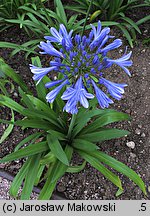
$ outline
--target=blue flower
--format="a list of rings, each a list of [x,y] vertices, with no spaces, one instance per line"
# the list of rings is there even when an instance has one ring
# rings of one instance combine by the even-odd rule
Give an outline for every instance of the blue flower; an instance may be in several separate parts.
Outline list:
[[[42,68],[34,66],[35,65],[30,64],[30,69],[33,74],[34,74],[33,79],[34,80],[36,80],[37,81],[38,79],[38,82],[37,85],[45,75],[51,71],[55,70],[57,68],[55,66],[46,68]]]
[[[64,80],[62,79],[63,80],[58,80],[49,82],[45,84],[46,89],[47,88],[50,88],[62,82]]]
[[[94,25],[91,24],[91,26],[93,30],[92,32],[94,36],[94,38],[91,44],[90,45],[91,48],[95,46],[96,45],[100,44],[109,33],[110,32],[110,28],[107,27],[105,28],[101,31],[101,23],[99,20],[98,23],[97,30]]]
[[[39,48],[43,50],[45,52],[39,52],[42,54],[48,54],[54,56],[55,56],[63,58],[63,54],[54,48],[50,42],[48,40],[47,43],[43,42],[40,42],[40,44]]]
[[[121,58],[116,59],[112,59],[108,57],[108,53],[113,50],[121,46],[122,42],[120,39],[116,39],[109,43],[109,39],[114,37],[110,35],[110,28],[107,27],[102,29],[101,22],[99,21],[96,28],[94,25],[91,25],[91,30],[88,36],[77,34],[73,37],[72,36],[73,31],[68,32],[63,24],[61,24],[58,32],[53,26],[50,30],[51,36],[44,37],[49,41],[40,43],[40,47],[43,51],[42,50],[41,54],[48,54],[53,58],[50,62],[50,67],[46,68],[37,68],[32,65],[30,68],[32,73],[34,74],[33,79],[39,82],[43,77],[48,75],[48,72],[57,71],[58,74],[57,79],[59,80],[50,82],[45,84],[45,87],[48,88],[54,87],[54,89],[47,94],[46,98],[48,102],[52,103],[64,85],[66,87],[62,93],[62,100],[65,100],[66,102],[64,109],[68,112],[73,114],[78,112],[78,107],[81,106],[88,108],[89,106],[88,99],[93,99],[95,93],[99,103],[102,108],[108,107],[113,101],[99,88],[102,83],[107,89],[109,94],[115,99],[119,100],[124,92],[124,88],[127,84],[119,84],[109,81],[102,77],[105,73],[105,69],[110,68],[113,64],[117,64],[119,66],[129,75],[131,75],[127,67],[132,65],[132,61],[130,60],[131,52],[128,54],[125,53]],[[93,95],[92,92],[88,93],[89,90],[94,91]],[[97,80],[96,83],[92,80]],[[98,79],[100,81],[98,84]],[[54,45],[57,43],[57,46]],[[54,43],[53,45],[50,43]]]
[[[104,53],[105,56],[107,52],[111,50],[115,49],[121,46],[122,45],[122,41],[119,39],[114,40],[111,44],[110,44],[105,47],[106,48],[101,49],[101,53]]]
[[[99,82],[100,84],[104,84],[106,86],[109,93],[112,97],[118,100],[120,100],[122,97],[123,92],[124,94],[124,87],[128,86],[126,85],[128,84],[120,84],[112,82],[104,78],[101,78]]]
[[[50,31],[53,36],[46,36],[44,37],[45,39],[50,41],[51,42],[56,42],[62,45],[63,41],[64,38],[65,40],[66,46],[68,47],[72,46],[72,42],[71,38],[73,31],[72,29],[69,33],[69,35],[64,25],[62,24],[60,24],[60,27],[59,32],[53,27],[50,28]]]
[[[112,64],[116,64],[122,68],[130,77],[131,75],[131,74],[127,68],[125,67],[128,67],[132,65],[132,61],[128,59],[131,57],[132,51],[131,52],[126,55],[125,55],[120,58],[115,60],[107,58],[106,62],[107,60],[107,62]]]
[[[53,103],[57,95],[65,85],[69,84],[69,80],[67,78],[66,80],[54,89],[47,94],[46,96],[47,102],[52,103]]]
[[[98,102],[101,107],[101,108],[105,109],[103,108],[108,108],[110,103],[111,105],[113,102],[102,90],[101,91],[99,87],[98,89],[98,87],[92,79],[91,81],[93,86],[96,94],[96,99],[97,97]]]
[[[67,100],[67,102],[64,108],[65,111],[70,113],[73,114],[77,113],[78,110],[77,107],[78,102],[80,102],[80,103],[83,107],[88,108],[89,106],[89,104],[87,98],[90,99],[94,98],[94,95],[91,94],[87,92],[83,86],[82,79],[81,75],[80,77],[77,81],[74,87],[75,88],[71,87],[67,88],[67,89],[63,94],[61,98],[64,100]]]

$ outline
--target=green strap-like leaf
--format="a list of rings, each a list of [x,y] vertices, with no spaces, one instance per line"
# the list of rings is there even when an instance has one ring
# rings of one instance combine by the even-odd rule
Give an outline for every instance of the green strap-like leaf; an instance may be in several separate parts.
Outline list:
[[[24,120],[19,120],[15,122],[16,125],[26,128],[36,128],[40,129],[47,130],[54,128],[54,125],[49,122],[45,120],[39,119],[41,120],[37,119],[22,119]]]
[[[48,177],[45,184],[44,185],[39,195],[38,199],[41,200],[46,200],[50,199],[51,196],[55,188],[57,181],[58,180],[56,180],[52,182],[51,181],[53,176],[54,170],[56,166],[56,162],[54,163],[49,166],[48,175]]]
[[[110,129],[106,128],[108,129],[103,129],[98,132],[89,133],[87,134],[81,135],[80,134],[78,138],[80,139],[84,139],[89,141],[92,142],[98,142],[112,139],[117,138],[123,137],[124,136],[130,134],[129,132],[125,130],[114,129]]]
[[[14,160],[21,158],[26,157],[40,153],[41,153],[48,150],[49,148],[47,144],[47,142],[40,142],[38,143],[37,143],[33,145],[31,145],[17,151],[5,156],[4,158],[0,160],[0,163],[2,163]]]
[[[132,27],[138,32],[141,34],[141,32],[137,24],[131,19],[127,17],[121,17],[122,20],[124,20],[130,24],[131,26]]]
[[[0,139],[0,144],[9,136],[13,129],[14,125],[13,126],[14,120],[14,114],[13,110],[11,110],[12,116],[11,120],[12,124],[9,125],[4,132]]]
[[[131,47],[132,48],[133,48],[133,44],[132,39],[128,31],[123,25],[120,24],[116,26],[121,29],[124,35],[128,41]]]
[[[78,173],[84,169],[86,164],[86,161],[84,161],[81,165],[75,166],[69,166],[66,171],[66,172],[71,173]]]
[[[64,24],[64,26],[65,24],[67,28],[67,19],[65,11],[62,3],[61,0],[55,0],[56,2],[57,7],[56,8],[57,15],[61,18]]]
[[[45,168],[45,165],[40,165],[38,169],[38,170],[34,184],[36,186],[39,184],[41,177]]]
[[[44,156],[40,161],[40,164],[44,165],[49,164],[55,161],[56,159],[55,155],[51,152],[50,152]]]
[[[18,144],[16,145],[18,146],[16,146],[14,151],[18,151],[19,149],[20,148],[25,144],[29,142],[30,141],[31,141],[30,144],[31,146],[32,142],[33,144],[35,140],[39,138],[42,134],[42,132],[37,132],[39,133],[35,133],[30,135],[24,139]]]
[[[69,166],[69,163],[66,155],[60,143],[57,138],[58,137],[54,137],[53,135],[48,134],[47,137],[48,144],[50,149],[55,156],[59,160],[66,165]]]
[[[115,195],[116,195],[116,197],[120,196],[123,192],[123,191],[124,190],[119,188]]]
[[[36,85],[36,89],[38,96],[38,98],[44,102],[46,101],[47,88],[46,90],[45,85],[42,79],[38,85]]]
[[[48,133],[56,137],[57,137],[58,140],[66,140],[67,139],[65,134],[62,133],[55,130],[50,129],[50,130],[47,131],[47,133]]]
[[[0,95],[0,104],[1,104],[8,107],[13,110],[21,114],[22,114],[22,113],[25,108],[13,100],[6,96],[2,95]]]
[[[66,171],[67,170],[68,166],[59,161],[57,161],[57,165],[56,163],[55,168],[53,176],[51,181],[54,182],[58,180],[59,178],[63,176]],[[66,150],[64,150],[69,162],[70,162],[71,158],[72,158],[73,148],[68,145],[67,145],[65,149]]]
[[[34,106],[32,102],[24,91],[19,87],[18,89],[21,97],[22,97],[22,99],[24,103],[28,108],[33,109],[34,109]]]
[[[0,58],[0,69],[5,75],[9,77],[20,86],[23,90],[24,91],[29,93],[31,91],[29,91],[27,86],[23,81],[21,77],[10,67],[8,67],[10,66],[6,64],[2,58]],[[0,42],[1,46],[0,44],[0,47],[2,47],[6,48],[8,43],[10,45],[12,44],[12,46],[14,45],[14,47],[11,48],[15,48],[19,45],[14,44],[6,42]]]
[[[101,10],[97,10],[91,15],[90,19],[90,23],[91,22],[97,18],[95,17],[97,17],[103,12]]]
[[[46,113],[51,119],[55,120],[57,117],[55,112],[45,103],[38,98],[37,98],[32,95],[28,95],[29,98],[33,103],[36,109],[40,111],[44,111],[44,113]]]
[[[102,115],[90,124],[85,128],[83,129],[81,133],[83,134],[88,133],[94,132],[95,131],[101,127],[102,127],[108,124],[124,120],[128,120],[130,119],[128,115],[129,114],[127,114],[120,112],[113,111],[108,113],[107,113],[103,115]]]
[[[148,15],[143,18],[137,21],[136,24],[139,25],[144,24],[142,23],[146,22],[150,20],[150,15]]]
[[[29,200],[30,198],[30,197],[34,184],[37,174],[39,165],[39,161],[40,161],[41,154],[37,154],[39,155],[35,155],[31,157],[31,161],[28,168],[28,172],[26,173],[25,180],[23,188],[21,195],[21,200]]]
[[[118,176],[117,176],[113,173],[100,163],[98,159],[90,155],[89,154],[82,151],[77,151],[80,155],[82,157],[88,162],[95,168],[99,171],[108,179],[119,188],[122,189],[122,185],[120,180]]]
[[[72,137],[75,137],[83,128],[88,122],[92,117],[93,117],[97,116],[113,111],[108,109],[102,110],[96,109],[94,110],[90,110],[92,111],[86,110],[88,111],[83,110],[81,113],[79,110],[79,114],[77,114],[75,125],[74,129],[73,130]]]
[[[89,140],[78,139],[74,139],[72,145],[73,147],[80,150],[90,151],[94,151],[98,149],[100,148],[95,144],[92,144],[94,143],[87,141]]]
[[[31,118],[33,117],[37,119],[47,120],[48,121],[52,124],[53,124],[53,129],[62,128],[60,124],[58,123],[57,119],[55,120],[51,119],[51,117],[46,114],[48,113],[43,113],[45,112],[41,111],[34,109],[24,109],[23,111],[23,115],[28,117]]]
[[[137,173],[127,166],[121,162],[120,162],[108,155],[104,153],[99,151],[94,151],[96,152],[92,152],[89,154],[96,158],[100,161],[104,163],[121,173],[127,176],[128,177],[138,185],[144,193],[145,195],[146,193],[145,185],[144,183],[140,177],[139,177]]]
[[[14,87],[13,83],[12,83],[8,80],[6,80],[6,77],[0,69],[0,90],[2,93],[3,94],[7,96],[8,97],[9,97],[9,93],[7,89],[6,88],[6,84],[9,84],[10,86],[10,92],[12,93],[14,91]]]
[[[23,181],[28,170],[28,168],[31,160],[30,158],[28,159],[27,160],[21,168],[15,177],[11,185],[10,189],[10,193],[13,197],[17,197],[18,192],[21,185]]]

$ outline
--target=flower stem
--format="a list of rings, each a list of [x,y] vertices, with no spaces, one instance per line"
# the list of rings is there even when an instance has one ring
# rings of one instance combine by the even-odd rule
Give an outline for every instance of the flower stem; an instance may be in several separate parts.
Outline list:
[[[67,136],[69,140],[71,137],[72,129],[73,129],[75,122],[76,118],[76,114],[73,114],[72,117],[69,127]]]
[[[85,20],[84,25],[82,30],[81,37],[83,36],[85,29],[85,28],[87,21],[90,11],[93,1],[94,0],[91,0],[90,4],[88,8],[88,9]]]

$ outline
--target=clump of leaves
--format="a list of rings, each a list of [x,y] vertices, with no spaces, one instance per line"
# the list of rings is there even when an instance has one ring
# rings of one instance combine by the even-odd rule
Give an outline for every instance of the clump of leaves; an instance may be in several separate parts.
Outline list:
[[[23,20],[26,15],[26,13],[19,7],[25,6],[35,8],[40,8],[42,4],[46,2],[46,0],[38,0],[34,1],[30,0],[1,0],[0,7],[0,25],[1,29],[0,31],[2,31],[10,27],[13,23],[9,22],[7,22],[7,20],[16,19],[20,20],[24,21]]]
[[[62,110],[64,103],[59,96],[57,98],[51,106],[45,101],[46,91],[44,84],[51,79],[44,77],[42,81],[36,86],[37,96],[35,96],[30,92],[22,81],[19,90],[21,100],[19,104],[4,94],[0,94],[0,105],[10,108],[14,111],[19,113],[22,115],[22,119],[15,121],[7,121],[0,118],[0,122],[20,126],[24,130],[28,128],[37,128],[38,132],[33,133],[16,145],[14,152],[6,156],[0,160],[0,163],[4,163],[10,161],[22,158],[26,159],[24,164],[19,171],[11,185],[10,192],[12,196],[17,197],[18,195],[18,191],[23,181],[24,181],[23,190],[21,194],[21,199],[30,199],[30,196],[33,189],[33,186],[44,180],[44,185],[39,195],[40,200],[50,199],[58,180],[67,172],[73,173],[75,172],[79,172],[84,169],[86,163],[90,163],[95,168],[99,171],[118,188],[116,195],[120,195],[123,191],[122,184],[120,178],[109,169],[105,165],[125,175],[135,182],[146,195],[146,191],[144,183],[140,177],[130,168],[100,150],[100,143],[103,141],[121,137],[129,134],[129,131],[106,127],[111,123],[130,119],[128,115],[114,110],[108,109],[101,110],[94,108],[94,101],[92,100],[88,109],[80,108],[77,115],[73,115],[72,120],[67,113],[63,113]],[[77,166],[71,166],[71,161],[74,151],[85,161]],[[12,70],[10,67],[3,62],[3,72],[8,74],[8,70]],[[40,66],[40,61],[38,57],[36,57],[31,60],[34,65]],[[13,70],[14,77],[14,81],[19,84],[21,79],[18,75],[16,76]],[[25,148],[24,144],[28,144]]]
[[[149,6],[148,0],[143,3],[143,4],[138,1],[140,0],[93,0],[91,9],[90,10],[90,14],[89,18],[90,22],[92,22],[97,18],[100,20],[107,22],[107,26],[113,25],[120,29],[128,41],[128,42],[132,48],[134,43],[132,42],[136,40],[136,34],[138,33],[142,34],[139,28],[139,24],[140,25],[149,20],[150,20],[150,16],[148,15],[136,22],[127,16],[126,13],[129,9],[131,12],[133,8],[137,8],[142,7]],[[79,14],[87,14],[87,11],[91,2],[90,0],[85,0],[81,1],[79,0],[75,0],[73,1],[77,4],[67,5],[65,8],[78,13]]]
[[[31,38],[34,35],[36,39],[31,39],[23,44],[20,45],[18,44],[7,42],[1,41],[0,43],[0,47],[3,48],[12,48],[13,50],[12,54],[11,52],[11,57],[20,51],[22,51],[26,52],[26,57],[27,59],[28,55],[32,53],[38,55],[38,54],[35,50],[40,41],[42,41],[42,40],[45,35],[49,35],[50,30],[49,29],[54,26],[59,28],[59,24],[64,24],[66,26],[68,31],[73,30],[75,31],[73,32],[79,32],[82,30],[85,19],[77,20],[78,15],[72,15],[69,19],[61,1],[62,0],[56,0],[55,3],[55,11],[50,10],[50,9],[45,7],[44,4],[40,3],[41,7],[38,6],[34,4],[27,5],[27,4],[23,5],[18,8],[21,12],[22,10],[22,15],[19,14],[17,18],[9,19],[11,18],[3,19],[3,21],[0,20],[0,26],[4,24],[5,27],[9,27],[11,25],[19,25],[19,27],[24,29]],[[3,31],[3,28],[1,28],[1,31]]]

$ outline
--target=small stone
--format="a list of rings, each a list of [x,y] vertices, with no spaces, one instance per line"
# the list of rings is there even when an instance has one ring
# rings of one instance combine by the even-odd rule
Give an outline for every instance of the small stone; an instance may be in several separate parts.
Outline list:
[[[141,132],[140,129],[137,128],[135,131],[136,134],[139,135],[140,135]]]
[[[87,191],[84,191],[84,194],[87,194]]]
[[[134,149],[135,147],[135,143],[132,141],[128,142],[126,144],[129,148]]]
[[[122,53],[124,51],[121,49],[120,48],[119,53]]]
[[[14,92],[14,96],[17,97],[18,97],[18,93],[16,92]]]
[[[143,134],[142,132],[141,137],[145,137],[146,136],[144,132]]]
[[[126,111],[127,114],[130,114],[131,112],[130,108],[129,110],[128,108]]]
[[[135,161],[137,164],[139,160],[138,159],[137,157],[135,160]]]
[[[2,127],[5,131],[6,128],[6,125],[2,125]]]
[[[138,125],[139,128],[142,128],[142,125]]]
[[[61,183],[60,182],[57,186],[58,193],[59,192],[64,192],[66,190],[65,186]]]
[[[5,166],[7,166],[3,163],[0,164],[0,169],[4,169]]]
[[[136,154],[135,154],[131,152],[130,153],[130,157],[134,159],[135,157],[136,159]]]

